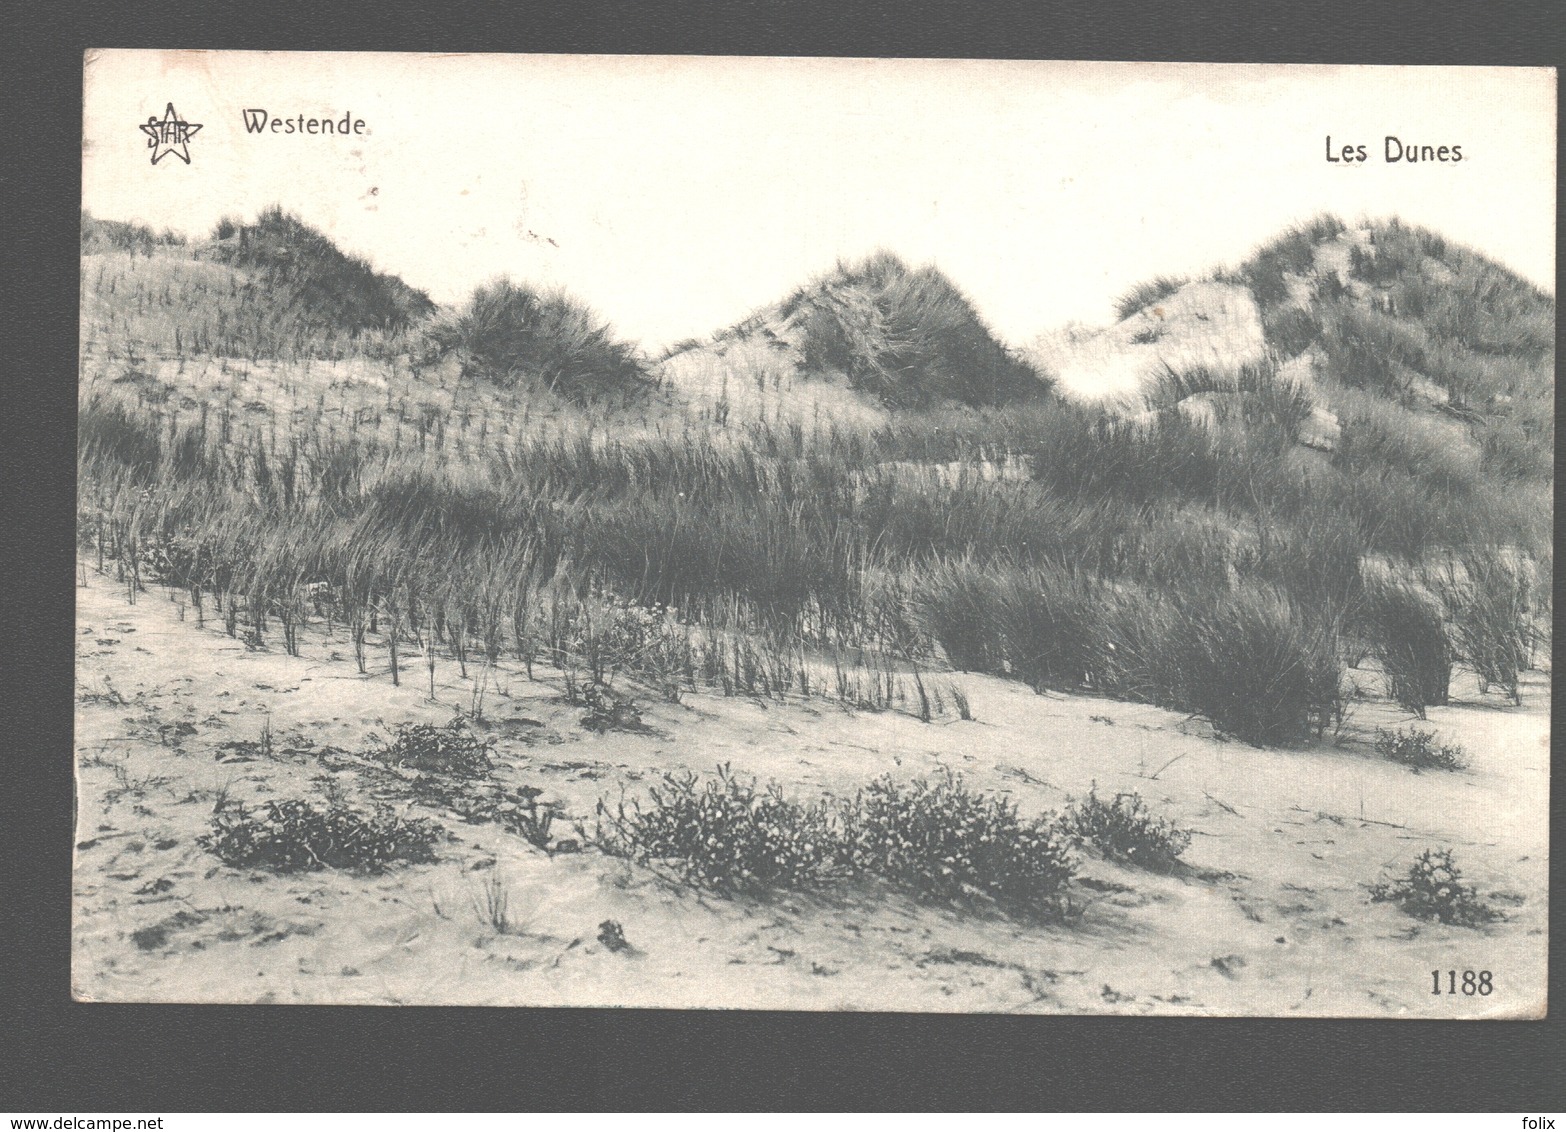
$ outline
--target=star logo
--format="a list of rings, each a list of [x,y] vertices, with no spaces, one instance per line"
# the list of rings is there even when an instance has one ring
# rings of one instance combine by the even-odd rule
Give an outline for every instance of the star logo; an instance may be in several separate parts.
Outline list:
[[[191,161],[187,143],[192,136],[202,128],[202,124],[189,123],[180,119],[172,103],[168,103],[163,119],[151,115],[139,129],[149,137],[148,147],[153,149],[151,161],[155,166],[162,157],[172,154],[188,165]]]

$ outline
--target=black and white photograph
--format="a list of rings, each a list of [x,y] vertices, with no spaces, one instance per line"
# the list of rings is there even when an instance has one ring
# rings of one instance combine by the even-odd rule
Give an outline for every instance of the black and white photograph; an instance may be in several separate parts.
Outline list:
[[[84,59],[75,579],[75,811],[70,992],[78,1002],[559,1007],[1282,1018],[1541,1019],[1547,1011],[1555,369],[1556,71],[1548,68],[101,49]]]

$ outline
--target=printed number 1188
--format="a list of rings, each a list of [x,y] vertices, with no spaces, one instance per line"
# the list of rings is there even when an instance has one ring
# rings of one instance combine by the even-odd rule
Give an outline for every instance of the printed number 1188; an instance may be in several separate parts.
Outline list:
[[[1455,970],[1442,971],[1432,970],[1432,994],[1439,995],[1443,994],[1454,995],[1458,994],[1488,996],[1493,992],[1492,974],[1489,970],[1477,972],[1470,970],[1459,972]],[[1443,975],[1445,984],[1443,988]]]

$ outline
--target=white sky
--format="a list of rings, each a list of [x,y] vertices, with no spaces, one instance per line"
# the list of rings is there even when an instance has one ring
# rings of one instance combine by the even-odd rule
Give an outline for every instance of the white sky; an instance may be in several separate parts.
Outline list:
[[[1237,260],[1289,223],[1328,209],[1345,217],[1398,215],[1471,245],[1554,291],[1556,75],[1552,69],[1310,67],[873,60],[159,52],[97,53],[86,67],[83,205],[96,215],[205,233],[219,216],[281,203],[352,251],[449,303],[496,274],[566,287],[649,348],[726,326],[833,264],[882,246],[949,272],[1003,338],[1017,344],[1064,321],[1108,322],[1113,298],[1150,274],[1191,274]],[[272,116],[363,117],[364,136],[247,135],[240,111],[264,107]],[[181,117],[204,127],[190,142],[191,165],[166,156],[155,167],[138,126],[172,101]],[[1385,134],[1418,144],[1462,146],[1462,164],[1388,164],[1380,158]],[[1326,135],[1337,144],[1364,143],[1371,161],[1352,167],[1325,162]]]

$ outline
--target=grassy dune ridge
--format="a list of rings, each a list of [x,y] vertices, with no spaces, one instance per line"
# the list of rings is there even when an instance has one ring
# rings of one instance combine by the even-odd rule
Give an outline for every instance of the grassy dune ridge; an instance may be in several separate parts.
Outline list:
[[[87,344],[125,351],[147,349],[160,354],[296,359],[310,357],[340,358],[361,351],[383,356],[407,345],[401,333],[431,317],[436,307],[427,295],[392,275],[376,272],[366,259],[343,253],[323,234],[277,206],[262,211],[251,224],[232,218],[221,219],[208,240],[192,241],[175,232],[155,233],[141,225],[99,220],[82,213],[83,274],[83,339]]]
[[[733,694],[826,695],[853,706],[930,716],[958,708],[946,674],[958,668],[1191,711],[1253,744],[1296,744],[1335,725],[1356,690],[1348,666],[1369,659],[1381,692],[1416,712],[1443,700],[1456,665],[1514,694],[1549,618],[1553,301],[1477,255],[1396,223],[1353,230],[1329,219],[1286,234],[1234,273],[1254,293],[1272,354],[1236,370],[1170,367],[1145,390],[1141,411],[1068,401],[991,335],[948,279],[884,255],[833,272],[701,348],[768,336],[805,381],[834,374],[890,412],[879,425],[694,419],[660,399],[659,368],[570,297],[498,281],[452,312],[345,255],[276,209],[251,226],[228,221],[202,245],[84,221],[84,369],[80,432],[82,549],[128,588],[163,581],[234,634],[297,649],[300,625],[324,620],[346,629],[362,672],[370,649],[467,667],[504,652],[559,668],[573,688],[618,678],[675,697],[699,685]],[[233,379],[219,405],[174,396],[159,374],[195,355],[256,359],[364,358],[390,406],[394,382],[448,396],[438,427],[373,428],[369,400],[244,411]],[[1318,409],[1336,415],[1343,434],[1329,452],[1297,443],[1302,422]],[[1181,283],[1163,279],[1133,294],[1162,298]],[[503,429],[491,399],[494,387],[510,399]]]

